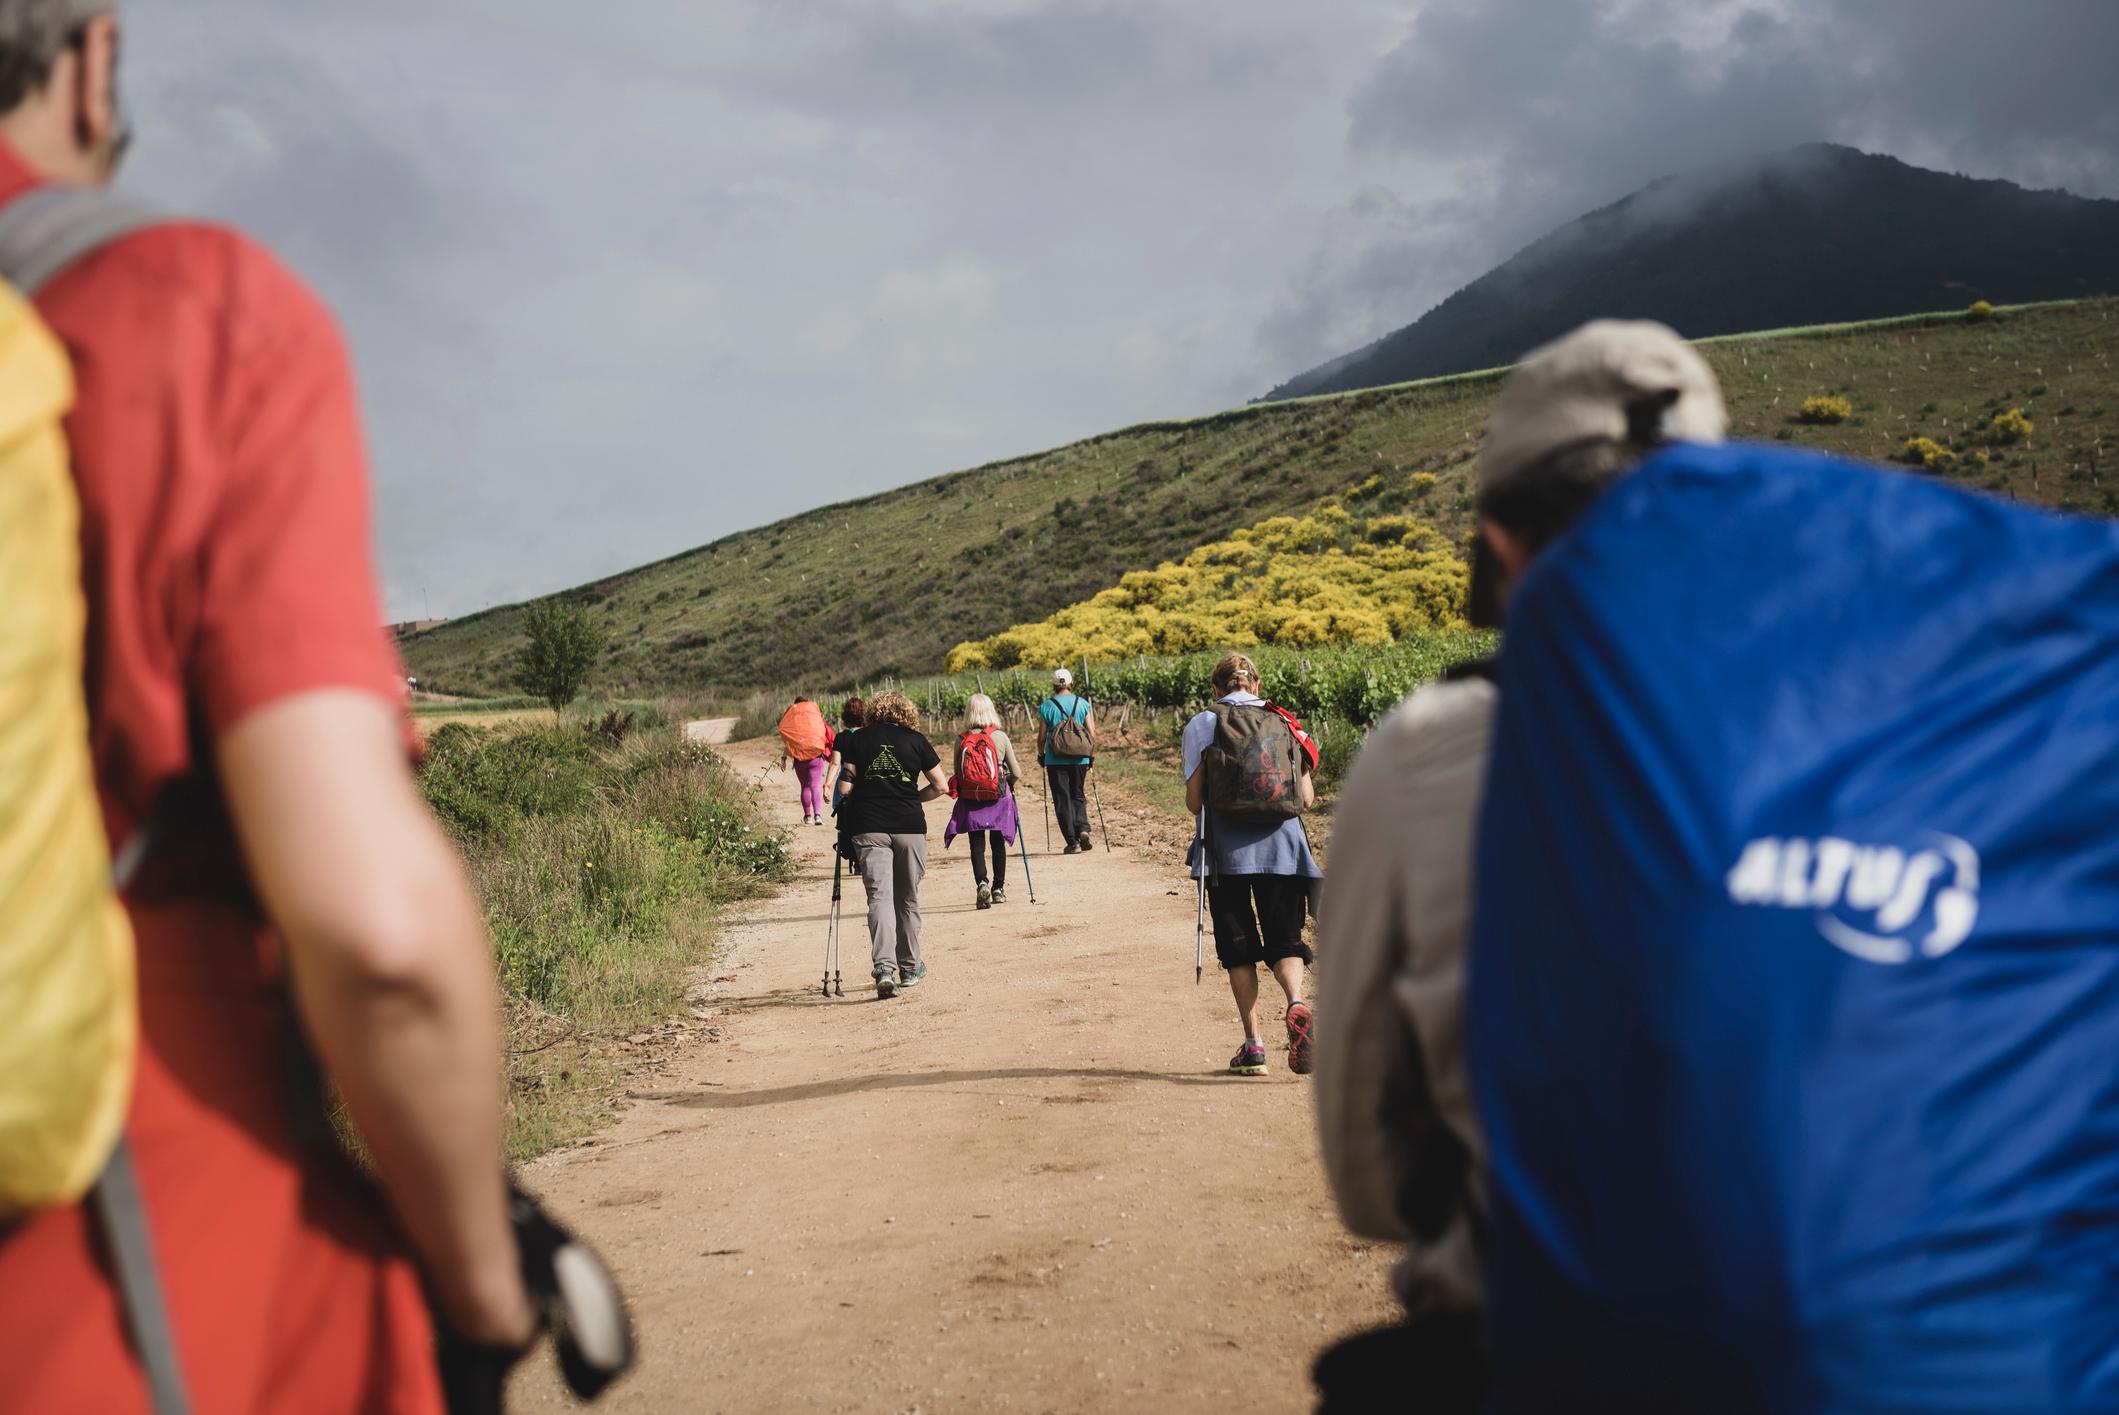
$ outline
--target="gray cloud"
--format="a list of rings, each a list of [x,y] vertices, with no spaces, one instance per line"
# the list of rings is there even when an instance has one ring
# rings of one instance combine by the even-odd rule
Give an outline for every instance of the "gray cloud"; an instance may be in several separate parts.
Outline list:
[[[1885,0],[1857,25],[1847,4],[1428,0],[1411,9],[1344,0],[718,0],[611,8],[555,0],[161,1],[131,9],[126,78],[143,137],[131,182],[161,202],[244,224],[309,276],[340,313],[359,359],[375,454],[380,558],[392,613],[457,612],[574,583],[820,503],[1150,417],[1223,407],[1404,321],[1544,228],[1665,171],[1778,142],[1834,136],[2002,176],[2110,188],[2118,143],[2096,66],[2113,53],[2110,4],[1994,6]]]
[[[1349,97],[1349,142],[1396,200],[1336,209],[1261,336],[1300,366],[1395,328],[1546,230],[1665,175],[1821,138],[1887,152],[1919,164],[2099,196],[2119,196],[2119,89],[2109,71],[2119,47],[2119,5],[2097,0],[1710,0],[1428,0]]]

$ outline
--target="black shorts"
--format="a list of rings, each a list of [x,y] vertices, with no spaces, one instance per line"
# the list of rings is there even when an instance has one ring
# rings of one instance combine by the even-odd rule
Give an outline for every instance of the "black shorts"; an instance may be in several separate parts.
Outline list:
[[[1259,875],[1224,875],[1208,883],[1208,908],[1212,920],[1217,958],[1224,970],[1298,957],[1307,965],[1315,956],[1302,938],[1310,882],[1301,876],[1263,874]]]

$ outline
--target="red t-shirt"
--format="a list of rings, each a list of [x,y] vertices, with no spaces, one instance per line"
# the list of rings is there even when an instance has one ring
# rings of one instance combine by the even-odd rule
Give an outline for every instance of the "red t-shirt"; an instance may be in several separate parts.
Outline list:
[[[350,368],[332,319],[312,294],[260,247],[225,229],[185,223],[140,232],[89,256],[51,282],[36,303],[73,358],[79,397],[68,427],[82,504],[83,562],[90,612],[87,681],[97,779],[112,840],[127,840],[163,803],[152,852],[128,898],[140,955],[142,1044],[128,1129],[193,1406],[203,1412],[439,1411],[431,1332],[417,1280],[394,1228],[332,1150],[294,1135],[285,1045],[290,1012],[274,942],[243,871],[213,774],[212,744],[250,711],[304,690],[347,686],[401,702],[403,676],[383,631],[371,566],[366,474]],[[0,1361],[10,1401],[32,1410],[145,1410],[144,1388],[79,1208],[44,1213],[0,1237]],[[0,145],[0,205],[37,184],[32,172]]]

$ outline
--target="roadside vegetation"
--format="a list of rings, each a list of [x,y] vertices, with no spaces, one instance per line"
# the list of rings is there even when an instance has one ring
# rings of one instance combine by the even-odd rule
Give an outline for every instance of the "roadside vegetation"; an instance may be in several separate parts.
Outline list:
[[[509,1091],[508,1136],[510,1156],[521,1158],[585,1134],[605,1112],[608,1087],[683,1009],[686,971],[710,958],[716,911],[790,876],[784,841],[765,827],[752,790],[709,748],[683,740],[682,723],[646,709],[604,708],[600,714],[485,726],[449,721],[430,732],[419,779],[427,801],[458,844],[476,881],[495,948],[506,1009]]]

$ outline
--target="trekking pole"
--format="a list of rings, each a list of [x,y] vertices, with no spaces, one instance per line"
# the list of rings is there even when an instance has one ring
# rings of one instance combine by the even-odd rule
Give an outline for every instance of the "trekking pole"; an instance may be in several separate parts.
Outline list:
[[[832,965],[836,946],[842,889],[843,857],[834,841],[834,873],[821,992],[828,999],[831,995]]]
[[[1018,837],[1017,841],[1030,902],[1034,907],[1037,903],[1024,834],[1020,817],[1019,798],[1014,791],[1012,782],[1008,782],[1004,772],[1003,779],[1007,789]]]
[[[1099,824],[1101,829],[1107,854],[1111,851],[1111,847],[1108,832],[1108,827],[1101,804],[1100,792],[1095,786],[1092,775],[1089,780],[1089,784],[1096,806]]]
[[[1195,986],[1199,985],[1203,976],[1204,891],[1206,882],[1201,877],[1198,881],[1195,940]]]
[[[1206,884],[1205,870],[1210,866],[1205,858],[1204,811],[1203,808],[1196,824],[1194,848],[1200,855],[1199,867],[1201,872],[1197,877],[1197,896],[1195,938],[1195,986],[1199,985],[1203,976],[1204,899]]]
[[[1052,817],[1051,797],[1048,783],[1048,791],[1044,797],[1046,833],[1046,854],[1051,854],[1051,839]]]

